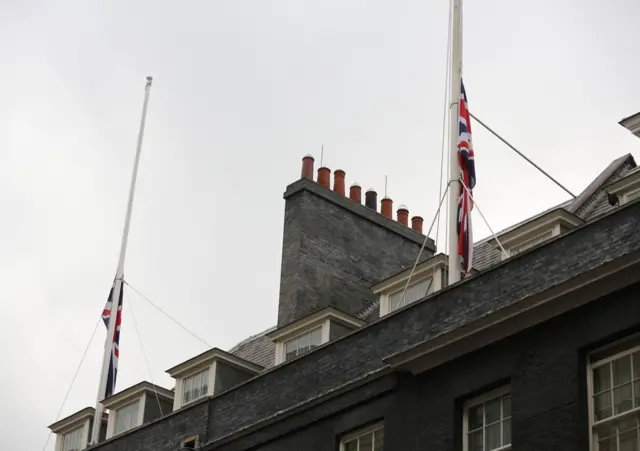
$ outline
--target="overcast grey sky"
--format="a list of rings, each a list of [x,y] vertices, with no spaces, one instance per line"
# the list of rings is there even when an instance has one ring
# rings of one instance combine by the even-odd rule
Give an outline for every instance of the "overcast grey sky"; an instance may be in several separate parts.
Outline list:
[[[4,449],[41,449],[105,301],[115,270],[146,75],[154,77],[126,268],[126,280],[210,343],[224,349],[276,323],[285,186],[299,177],[301,157],[325,147],[325,164],[346,170],[347,180],[383,190],[385,172],[389,178],[389,196],[429,222],[437,207],[448,0],[363,0],[149,1],[125,2],[4,0],[0,7],[0,202],[3,213],[0,253],[3,311],[0,428]],[[616,123],[639,109],[637,38],[640,4],[637,0],[467,1],[464,10],[464,78],[471,110],[577,193],[613,159],[630,151],[640,157],[640,142]],[[496,231],[567,198],[565,194],[474,123],[478,204]],[[169,388],[173,382],[163,371],[206,348],[132,293],[125,306],[118,390],[148,378]],[[94,404],[105,331],[100,326],[62,415]],[[152,372],[148,375],[129,306],[133,307]],[[488,236],[488,229],[474,212],[475,237]]]

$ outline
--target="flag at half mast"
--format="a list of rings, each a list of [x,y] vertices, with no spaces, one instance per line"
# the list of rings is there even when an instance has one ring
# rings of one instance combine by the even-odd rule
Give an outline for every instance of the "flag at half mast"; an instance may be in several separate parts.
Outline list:
[[[115,319],[116,322],[112,339],[108,340],[107,346],[111,348],[108,351],[110,355],[105,391],[100,399],[104,399],[112,395],[115,391],[115,387],[118,369],[120,329],[122,317],[123,289],[122,280],[115,280],[102,314],[103,322],[109,332],[109,323],[112,318],[114,291],[119,291],[119,296]],[[119,284],[118,290],[115,290],[117,284]]]
[[[458,151],[458,161],[460,172],[460,178],[465,187],[460,186],[457,217],[458,254],[461,258],[461,270],[464,274],[468,274],[471,268],[473,260],[473,245],[471,212],[473,208],[472,190],[475,186],[476,180],[474,157],[470,118],[466,94],[464,85],[461,81],[461,86],[459,106]]]

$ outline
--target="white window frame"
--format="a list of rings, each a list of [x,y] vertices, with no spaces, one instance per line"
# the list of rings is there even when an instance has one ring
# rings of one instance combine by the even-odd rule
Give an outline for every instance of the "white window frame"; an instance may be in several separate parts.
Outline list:
[[[320,343],[316,347],[320,346],[328,340],[328,320],[326,328],[324,324],[318,325],[297,335],[290,338],[283,342],[283,362],[287,362],[287,354],[286,350],[287,348],[287,344],[295,340],[298,341],[301,337],[309,335],[309,342],[314,331],[320,330]],[[297,353],[296,357],[307,353],[312,351],[314,349],[310,349],[302,354]],[[327,339],[325,341],[325,335],[327,335]],[[327,329],[327,332],[324,330]],[[296,349],[299,350],[299,347]]]
[[[404,284],[402,288],[386,293],[381,296],[381,310],[385,311],[385,313],[390,313],[418,301],[422,298],[415,299],[408,302],[405,293],[405,298],[399,307],[394,309],[391,303],[391,297],[396,294],[404,292]],[[410,283],[407,287],[407,291],[411,288],[418,284],[429,281],[430,285],[426,295],[432,294],[436,291],[436,274],[425,277],[417,278]],[[382,303],[384,303],[385,307],[382,307]]]
[[[63,451],[64,438],[78,430],[82,428],[80,450],[85,450],[88,446],[89,420],[87,420],[80,425],[76,425],[62,433],[57,434],[58,436],[55,447],[56,451]]]
[[[509,250],[509,256],[511,257],[517,255],[526,251],[532,248],[537,245],[549,240],[555,236],[560,235],[560,227],[561,226],[557,225],[552,228],[534,236],[534,237],[520,243],[513,245]]]
[[[212,373],[212,367],[206,367],[187,375],[185,375],[180,382],[181,386],[181,399],[180,401],[182,406],[188,405],[198,401],[212,393],[212,389],[211,385],[213,381]],[[207,392],[203,394],[196,398],[186,401],[184,400],[185,388],[188,380],[200,375],[205,372],[207,372]]]
[[[292,340],[309,333],[320,327],[321,329],[321,345],[326,343],[329,341],[330,327],[331,320],[328,318],[319,322],[314,322],[304,325],[295,331],[295,335],[289,335],[288,333],[286,337],[276,341],[275,365],[286,363],[286,344]]]
[[[109,417],[108,426],[108,430],[111,434],[108,434],[108,438],[113,436],[122,434],[130,430],[142,425],[144,417],[144,411],[146,403],[146,393],[139,398],[118,406],[111,409]],[[131,427],[123,431],[117,432],[115,430],[117,422],[117,418],[121,410],[130,406],[137,403],[138,405],[137,418],[135,424]],[[113,416],[113,419],[110,417]]]
[[[357,438],[370,434],[372,434],[379,430],[384,430],[384,422],[379,422],[363,428],[343,436],[340,441],[340,451],[345,451],[347,442],[349,442]]]
[[[469,423],[469,410],[472,408],[487,402],[506,395],[511,395],[511,389],[510,385],[507,385],[483,394],[464,403],[463,410],[463,422],[462,433],[463,451],[468,451],[469,449],[468,443]],[[492,450],[495,451],[512,450],[512,443]],[[511,424],[513,423],[512,416],[510,416]],[[485,447],[483,439],[483,449]],[[505,419],[501,418],[501,422]],[[512,404],[512,410],[513,408],[513,402]]]
[[[621,341],[632,340],[635,344],[640,339],[640,335],[634,335],[622,340],[589,353],[586,368],[589,424],[590,434],[590,450],[595,451],[599,450],[597,430],[598,426],[608,423],[612,423],[624,418],[636,416],[640,413],[640,405],[622,413],[616,414],[612,412],[612,416],[595,422],[594,388],[593,373],[594,369],[618,359],[622,357],[629,356],[636,352],[640,351],[640,345],[630,346],[622,350],[592,362],[592,355],[598,353],[605,353],[607,348],[613,348],[617,345],[622,346]],[[634,398],[633,359],[630,368],[631,377],[632,401]],[[611,409],[614,409],[614,404],[612,399]],[[613,392],[613,379],[611,379],[612,390]],[[639,442],[640,440],[640,430],[639,432]]]
[[[187,373],[183,374],[176,378],[174,401],[173,411],[177,410],[181,408],[192,404],[203,399],[207,396],[212,396],[215,382],[215,376],[217,368],[217,363],[215,360],[206,365],[195,367]],[[195,400],[192,400],[188,403],[184,404],[183,402],[185,382],[186,379],[195,375],[207,369],[209,370],[209,378],[207,394]]]

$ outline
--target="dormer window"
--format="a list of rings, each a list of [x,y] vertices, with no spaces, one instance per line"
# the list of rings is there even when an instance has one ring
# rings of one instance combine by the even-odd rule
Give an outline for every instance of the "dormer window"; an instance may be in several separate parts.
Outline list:
[[[78,451],[83,450],[86,446],[86,435],[85,426],[83,425],[72,430],[62,435],[62,443],[59,451]]]
[[[540,215],[530,220],[505,231],[498,236],[498,241],[495,238],[489,241],[498,249],[501,249],[497,241],[502,245],[509,255],[502,254],[502,260],[522,253],[576,227],[584,222],[581,218],[569,212],[563,208],[557,208]]]
[[[447,275],[446,256],[443,254],[439,254],[417,265],[412,275],[412,268],[409,268],[379,283],[372,287],[374,293],[380,296],[380,316],[383,316],[421,299],[434,292],[442,289],[445,285]],[[407,281],[411,275],[411,280],[407,287]]]
[[[640,198],[640,166],[632,170],[623,178],[605,187],[605,191],[610,194],[615,194],[618,198],[620,206]]]
[[[107,439],[143,425],[171,412],[173,403],[173,392],[162,387],[143,381],[103,400],[102,404],[109,412],[106,434]]]
[[[275,365],[290,361],[312,351],[323,344],[341,337],[362,326],[364,322],[332,307],[328,307],[313,314],[275,330],[266,335],[276,343]]]
[[[55,451],[80,451],[88,448],[88,442],[92,427],[95,411],[91,406],[84,409],[54,423],[49,428],[56,436]]]
[[[199,372],[192,376],[187,377],[183,381],[183,406],[202,397],[207,395],[209,391],[209,368]]]
[[[192,405],[208,397],[226,390],[253,377],[263,370],[263,367],[236,356],[217,348],[213,348],[168,370],[167,373],[176,380],[173,410]]]
[[[304,333],[285,342],[285,361],[290,360],[307,352],[321,345],[322,343],[322,325],[309,332]]]
[[[136,401],[117,409],[114,409],[113,413],[115,417],[114,435],[116,435],[138,426],[142,424],[142,419],[139,418],[139,413],[141,413],[139,400]]]

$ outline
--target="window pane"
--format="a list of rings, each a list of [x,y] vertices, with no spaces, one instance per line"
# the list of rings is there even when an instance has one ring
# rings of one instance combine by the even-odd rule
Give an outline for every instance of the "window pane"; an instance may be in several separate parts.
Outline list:
[[[640,379],[640,351],[636,351],[632,356],[633,366],[633,376],[634,380],[636,379]]]
[[[501,398],[497,398],[497,399],[487,402],[485,406],[485,424],[491,424],[501,420]]]
[[[393,311],[399,309],[401,305],[400,305],[402,297],[402,290],[400,291],[395,293],[389,296],[390,309]]]
[[[511,417],[511,397],[506,395],[503,399],[503,413],[502,418],[507,418]]]
[[[616,440],[616,436],[607,439],[601,440],[600,440],[598,444],[599,445],[598,450],[599,451],[617,451]]]
[[[631,380],[631,356],[625,356],[612,362],[613,372],[613,385],[618,386],[626,383]]]
[[[612,415],[611,404],[611,392],[607,391],[594,397],[595,411],[595,420],[601,420],[609,417]]]
[[[632,403],[631,384],[627,384],[620,387],[614,389],[614,409],[615,415],[629,410],[633,407]]]
[[[640,380],[635,382],[634,383],[635,403],[635,407],[639,407],[640,405]],[[639,363],[640,365],[640,360]]]
[[[358,451],[373,451],[373,434],[369,433],[369,434],[364,435],[359,438],[359,446]]]
[[[374,432],[374,451],[383,451],[384,439],[384,429],[380,429]]]
[[[629,431],[621,433],[619,437],[620,443],[620,451],[638,451],[637,442],[638,440],[637,435],[637,431],[638,430],[634,429]]]
[[[357,439],[355,439],[345,443],[344,450],[347,451],[358,451],[357,448]]]
[[[298,337],[298,355],[299,355],[309,350],[310,344],[310,334],[305,334]]]
[[[611,388],[610,369],[610,364],[606,364],[596,368],[593,372],[594,380],[594,393],[598,393],[602,392]]]
[[[511,421],[512,420],[508,419],[503,421],[503,442],[502,440],[503,445],[507,445],[511,443]]]
[[[481,428],[479,431],[473,432],[468,435],[468,441],[469,439],[468,445],[469,451],[483,451],[483,431]]]
[[[501,447],[501,424],[497,423],[489,426],[485,429],[485,438],[486,450],[490,450],[495,449]]]
[[[313,331],[312,330],[311,339],[311,347],[313,348],[319,346],[320,346],[322,339],[322,328],[318,328]]]
[[[116,411],[116,422],[115,426],[114,433],[117,434],[124,432],[132,428],[137,426],[138,411],[139,403],[137,400],[136,402],[128,405],[121,408]]]
[[[285,360],[289,360],[293,358],[297,355],[297,341],[298,340],[294,339],[286,343],[285,348]]]
[[[209,372],[210,371],[206,370],[202,372],[202,381],[201,392],[201,396],[206,396],[208,393],[208,386]]]
[[[469,431],[473,431],[482,427],[483,425],[483,405],[478,405],[480,406],[475,406],[469,409],[468,415],[469,427]]]

